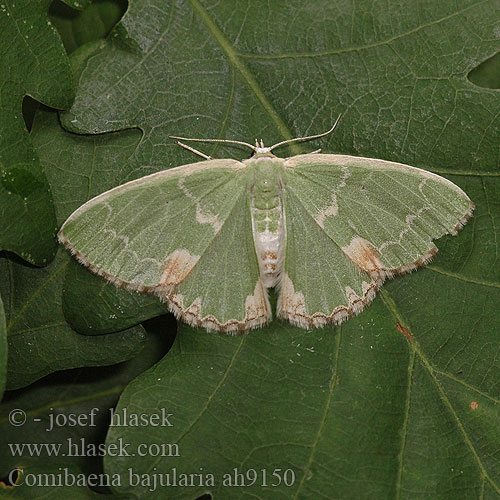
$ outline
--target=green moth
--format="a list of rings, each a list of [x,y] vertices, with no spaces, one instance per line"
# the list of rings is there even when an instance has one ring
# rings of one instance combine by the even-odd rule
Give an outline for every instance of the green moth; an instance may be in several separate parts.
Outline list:
[[[276,157],[271,150],[293,141],[313,139],[331,133],[335,124],[327,133],[280,142],[271,147],[237,141],[180,138],[174,139],[234,143],[250,147],[255,154],[248,160],[213,159],[182,143],[178,144],[204,157],[205,161],[181,166],[133,180],[99,195],[78,208],[67,220],[59,231],[59,240],[84,265],[113,284],[130,290],[157,294],[177,317],[193,326],[224,332],[244,332],[268,323],[273,317],[266,289],[278,287],[277,316],[306,329],[340,323],[362,311],[372,300],[385,279],[414,270],[430,261],[438,251],[432,241],[446,234],[457,234],[472,214],[474,204],[459,187],[442,177],[407,165],[376,159],[316,152],[287,158]]]

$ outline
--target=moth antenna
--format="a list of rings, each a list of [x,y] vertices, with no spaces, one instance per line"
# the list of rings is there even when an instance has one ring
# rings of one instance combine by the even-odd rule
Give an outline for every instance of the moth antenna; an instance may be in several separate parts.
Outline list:
[[[234,140],[218,139],[208,139],[190,138],[175,136],[169,136],[170,138],[178,140],[189,141],[205,142],[220,143],[235,144],[244,146],[248,147],[254,151],[256,151],[256,146],[254,146],[248,143],[241,141]]]
[[[187,145],[179,141],[176,141],[176,144],[208,160],[213,160],[214,158],[203,153],[199,151],[194,148]]]
[[[289,139],[280,142],[275,144],[269,148],[270,151],[276,148],[293,142],[310,140],[322,137],[327,135],[333,132],[340,120],[342,114],[339,114],[335,122],[331,128],[326,132],[314,135]]]

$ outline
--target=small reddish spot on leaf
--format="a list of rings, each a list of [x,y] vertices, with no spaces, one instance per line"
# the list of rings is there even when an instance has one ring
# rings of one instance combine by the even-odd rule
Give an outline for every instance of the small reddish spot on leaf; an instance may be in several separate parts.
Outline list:
[[[469,405],[469,406],[472,410],[476,410],[478,407],[479,406],[477,402],[475,401],[471,401]]]
[[[396,323],[396,329],[405,336],[410,343],[413,343],[414,341],[413,336],[408,329],[399,323]]]

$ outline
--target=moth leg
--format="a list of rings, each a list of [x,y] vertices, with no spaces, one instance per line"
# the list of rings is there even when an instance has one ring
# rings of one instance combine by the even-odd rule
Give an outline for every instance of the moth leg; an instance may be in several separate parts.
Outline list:
[[[179,141],[176,141],[176,144],[206,159],[207,160],[213,160],[214,158],[203,153],[190,146],[183,143]]]

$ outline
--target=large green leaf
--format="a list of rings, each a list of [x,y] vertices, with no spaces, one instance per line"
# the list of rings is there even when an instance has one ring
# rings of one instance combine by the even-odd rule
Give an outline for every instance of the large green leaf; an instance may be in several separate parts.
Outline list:
[[[317,3],[299,14],[308,21],[294,24],[294,9],[277,8],[269,14],[275,21],[272,41],[266,39],[259,9],[253,9],[245,17],[229,16],[222,6],[206,10],[196,1],[193,10],[185,4],[170,7],[163,15],[152,17],[142,15],[142,8],[154,8],[154,2],[136,2],[129,10],[106,46],[88,60],[79,81],[79,90],[72,111],[63,116],[63,123],[69,129],[82,132],[103,132],[138,126],[143,132],[143,137],[126,164],[121,165],[120,182],[196,159],[176,147],[167,137],[173,133],[205,137],[214,134],[232,138],[267,137],[269,143],[282,138],[326,129],[341,110],[344,116],[338,131],[327,143],[328,150],[401,161],[442,173],[460,172],[464,176],[451,179],[467,189],[466,175],[478,172],[487,189],[492,189],[499,158],[496,143],[495,92],[477,88],[468,81],[467,74],[480,57],[487,58],[499,43],[472,40],[463,23],[481,24],[485,41],[495,31],[495,22],[484,20],[490,9],[487,4],[473,5],[458,11],[453,4],[443,3],[417,15],[407,16],[408,8],[387,12],[383,7],[370,15],[379,28],[375,31],[368,21],[353,25],[351,33],[340,19],[355,12],[344,12],[339,5]],[[244,154],[233,149],[212,148],[209,152],[221,156]],[[306,42],[309,26],[319,25],[317,36]],[[485,258],[480,265],[495,274],[494,262]],[[383,21],[388,18],[401,20],[397,31]],[[423,40],[435,41],[434,58],[428,58],[428,42]],[[476,182],[477,191],[467,191],[474,201],[484,189]],[[275,91],[273,81],[290,82]],[[459,244],[468,246],[467,236],[461,234]],[[222,33],[217,26],[224,26],[228,33]],[[294,86],[305,89],[297,95]],[[233,23],[218,21],[230,17]]]
[[[0,6],[0,41],[2,48],[0,57],[0,215],[2,222],[0,226],[0,249],[6,249],[16,253],[29,262],[38,265],[44,265],[53,259],[56,251],[55,235],[57,228],[50,189],[30,141],[22,116],[22,102],[26,94],[45,104],[60,109],[69,108],[73,97],[73,85],[69,62],[59,37],[48,18],[49,0],[18,0],[3,2]]]
[[[98,133],[134,128],[143,131],[139,141],[131,131],[90,139],[47,129],[54,142],[42,156],[57,158],[51,178],[55,199],[67,199],[67,209],[83,200],[64,196],[69,186],[88,183],[92,195],[124,181],[197,159],[171,144],[168,134],[244,139],[263,137],[266,143],[327,129],[340,111],[345,114],[334,136],[322,141],[323,150],[401,161],[442,174],[463,188],[476,204],[475,216],[458,236],[438,240],[440,254],[429,268],[386,284],[381,294],[365,312],[336,329],[304,332],[275,321],[267,328],[242,337],[224,337],[182,327],[173,349],[159,364],[136,379],[123,394],[119,408],[153,415],[163,408],[172,414],[173,427],[112,428],[107,440],[111,444],[123,435],[131,444],[179,444],[179,456],[106,457],[106,471],[123,474],[119,493],[149,496],[147,485],[132,487],[126,480],[129,466],[138,474],[177,472],[215,474],[215,487],[178,487],[167,490],[169,498],[192,498],[209,491],[217,498],[355,498],[462,499],[500,496],[498,396],[500,274],[498,237],[500,186],[498,91],[476,87],[466,75],[500,49],[500,9],[494,0],[470,2],[399,2],[391,5],[362,1],[355,4],[318,0],[304,4],[274,1],[252,5],[202,1],[170,3],[140,0],[133,2],[108,42],[87,58],[80,76],[75,104],[61,119],[68,131]],[[111,331],[113,324],[100,318],[114,315],[116,330],[163,311],[152,303],[145,314],[119,314],[132,299],[113,292],[113,302],[92,292],[95,278],[78,271],[67,275],[65,309],[73,324],[84,330]],[[254,469],[261,473],[255,485],[242,488],[223,486],[223,474]],[[293,469],[296,478],[292,486],[262,487],[262,468],[270,476],[277,469]],[[209,147],[205,152],[220,157],[244,157],[236,148]],[[92,144],[102,144],[95,169]],[[79,320],[78,312],[82,296],[88,302]]]
[[[396,322],[401,320],[388,293],[383,293],[383,300],[375,301],[371,315],[362,315],[344,324],[334,336],[331,331],[309,332],[293,328],[268,328],[237,339],[205,334],[184,327],[180,330],[172,351],[157,365],[131,383],[122,396],[117,412],[154,414],[163,408],[171,414],[171,427],[149,428],[147,433],[132,427],[111,429],[107,444],[116,443],[120,438],[131,443],[129,452],[137,453],[164,443],[165,456],[104,458],[108,473],[121,473],[123,478],[121,492],[147,497],[148,482],[136,487],[128,486],[129,467],[140,477],[151,478],[157,473],[191,473],[215,474],[215,488],[191,487],[171,489],[168,498],[193,498],[207,489],[216,498],[375,498],[481,498],[482,489],[498,491],[498,462],[493,455],[499,444],[498,401],[494,396],[498,382],[493,374],[481,383],[481,370],[450,359],[461,347],[459,337],[449,355],[440,357],[432,347],[437,335],[443,344],[445,331],[428,332],[415,325],[411,342],[397,331]],[[438,291],[431,294],[422,311],[428,324],[439,324],[440,312],[447,302]],[[263,488],[264,472],[269,486],[288,469],[293,470],[294,484]],[[236,488],[235,481],[224,486],[223,479],[226,473],[233,477],[235,467],[245,478],[246,488]],[[468,311],[457,313],[452,328],[467,321]],[[251,487],[252,469],[259,472],[259,480]],[[404,288],[413,279],[408,277],[399,285]],[[469,351],[470,356],[476,356],[481,347]]]

